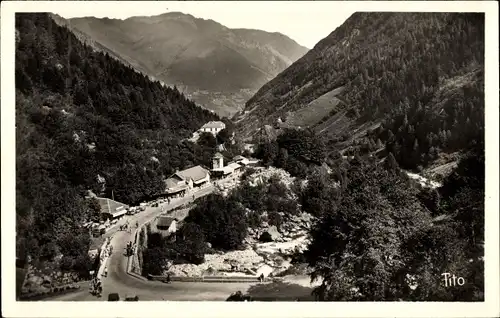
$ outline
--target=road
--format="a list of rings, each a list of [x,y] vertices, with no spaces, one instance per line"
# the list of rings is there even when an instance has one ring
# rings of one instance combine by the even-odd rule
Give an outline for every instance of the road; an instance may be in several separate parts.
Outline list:
[[[87,287],[80,291],[73,293],[49,299],[56,301],[107,301],[107,295],[110,293],[119,293],[120,298],[137,295],[140,300],[170,300],[174,301],[183,300],[224,300],[233,292],[240,290],[244,292],[252,285],[257,283],[206,283],[174,282],[167,284],[161,282],[144,280],[132,276],[126,273],[127,259],[124,252],[127,242],[134,240],[133,236],[134,232],[117,231],[116,228],[105,235],[112,236],[111,243],[113,247],[113,252],[108,262],[108,276],[102,278],[103,290],[103,297],[98,298],[90,294]],[[136,222],[141,226],[148,222],[161,213],[162,206],[168,211],[187,203],[193,201],[193,194],[190,194],[185,197],[173,200],[170,204],[165,203],[157,207],[152,207],[148,206],[145,211],[136,214],[132,216],[128,216],[129,223],[134,231]],[[196,198],[204,196],[210,193],[215,189],[212,183],[209,187],[202,189],[195,193]]]

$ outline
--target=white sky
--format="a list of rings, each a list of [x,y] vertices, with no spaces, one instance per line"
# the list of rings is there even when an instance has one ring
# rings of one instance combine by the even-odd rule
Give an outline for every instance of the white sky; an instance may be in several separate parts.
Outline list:
[[[124,19],[133,16],[147,16],[158,15],[168,12],[178,12],[187,13],[199,18],[214,20],[229,28],[240,28],[257,29],[272,32],[279,32],[290,37],[298,43],[309,48],[313,48],[315,44],[328,35],[337,27],[343,23],[355,10],[342,2],[332,1],[303,1],[299,2],[267,1],[190,1],[118,2],[95,2],[79,1],[68,6],[60,3],[50,11],[67,18],[90,16]]]

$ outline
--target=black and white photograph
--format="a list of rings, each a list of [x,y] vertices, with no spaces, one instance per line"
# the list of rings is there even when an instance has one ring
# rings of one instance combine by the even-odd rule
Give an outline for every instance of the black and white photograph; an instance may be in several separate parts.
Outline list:
[[[258,2],[178,1],[57,1],[39,2],[22,1],[17,11],[13,3],[2,4],[2,46],[10,41],[2,51],[2,95],[9,90],[9,104],[2,98],[2,247],[10,245],[8,257],[2,256],[2,268],[8,267],[12,283],[8,288],[18,306],[57,301],[61,306],[85,303],[87,308],[122,301],[169,303],[218,301],[221,309],[230,302],[287,302],[312,304],[345,302],[438,303],[454,307],[456,303],[493,305],[490,317],[498,315],[498,251],[498,3],[442,1],[439,11],[430,6],[408,11],[401,2],[386,3],[338,1],[262,1]],[[486,92],[496,95],[496,104],[487,99]],[[495,57],[487,63],[487,47]],[[493,10],[495,23],[486,23]],[[3,112],[10,108],[8,125]],[[7,213],[12,222],[3,222]]]

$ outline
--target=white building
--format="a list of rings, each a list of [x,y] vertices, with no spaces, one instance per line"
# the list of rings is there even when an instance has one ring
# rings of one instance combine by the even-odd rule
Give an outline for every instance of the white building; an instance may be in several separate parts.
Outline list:
[[[213,158],[213,164],[212,171],[220,173],[221,176],[224,177],[231,175],[237,176],[239,172],[241,172],[243,168],[243,165],[239,163],[235,162],[229,162],[227,166],[224,166],[224,162],[223,161],[224,157],[220,153],[216,153]]]
[[[99,197],[97,199],[100,205],[101,209],[101,213],[105,219],[115,219],[125,215],[129,206],[119,202],[107,198],[103,198]]]
[[[174,233],[177,231],[177,224],[176,219],[170,217],[164,216],[160,216],[157,220],[157,221],[156,225],[157,229],[165,234],[169,234]]]
[[[226,128],[226,126],[223,122],[219,121],[210,121],[202,126],[199,130],[201,132],[209,132],[215,135],[217,134],[222,130]]]
[[[193,189],[202,187],[202,186],[210,183],[210,175],[209,171],[200,166],[196,166],[185,170],[176,172],[172,176],[165,180],[166,188],[166,192],[171,195],[175,195],[184,194]]]
[[[222,154],[218,153],[216,153],[213,158],[213,168],[214,170],[222,168],[224,166],[223,162],[224,158]]]

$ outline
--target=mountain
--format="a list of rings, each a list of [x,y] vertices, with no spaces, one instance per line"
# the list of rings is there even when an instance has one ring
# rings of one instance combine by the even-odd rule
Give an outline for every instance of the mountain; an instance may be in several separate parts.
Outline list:
[[[354,14],[301,58],[261,88],[245,105],[245,109],[234,117],[240,135],[248,139],[272,127],[311,128],[318,134],[336,144],[338,149],[343,150],[362,140],[368,148],[375,149],[384,143],[386,150],[392,152],[402,167],[412,169],[429,163],[441,153],[459,151],[473,143],[484,138],[484,13],[415,13],[359,12]]]
[[[289,38],[279,33],[271,33],[257,30],[237,29],[230,29],[214,21],[196,18],[190,15],[176,12],[148,17],[132,17],[125,20],[89,17],[68,19],[67,23],[71,29],[88,37],[102,49],[109,51],[142,72],[169,85],[175,85],[195,101],[223,116],[230,116],[243,107],[245,101],[250,97],[263,85],[307,52],[307,48],[301,46]]]
[[[99,217],[99,204],[85,198],[88,189],[100,195],[110,197],[127,204],[134,204],[156,196],[164,191],[164,177],[177,170],[201,163],[209,165],[215,151],[183,140],[208,121],[220,119],[215,115],[196,105],[177,90],[149,80],[146,76],[81,42],[66,28],[55,23],[48,14],[17,13],[15,23],[16,33],[15,72],[16,106],[16,226],[18,255],[25,260],[28,254],[35,265],[39,261],[53,261],[54,257],[63,254],[60,265],[63,270],[73,269],[88,274],[88,262],[89,232],[80,226],[85,222]]]

